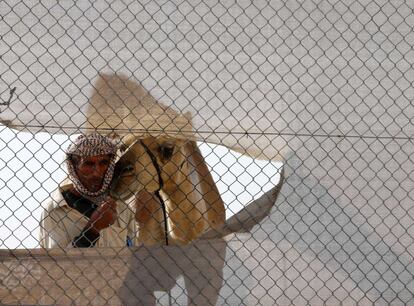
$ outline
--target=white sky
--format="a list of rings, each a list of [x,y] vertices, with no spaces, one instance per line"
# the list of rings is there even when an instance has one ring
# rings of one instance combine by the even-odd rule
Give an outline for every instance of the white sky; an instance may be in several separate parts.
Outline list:
[[[69,137],[64,135],[52,135],[45,133],[33,134],[13,131],[5,127],[0,127],[0,248],[38,248],[38,223],[41,212],[41,204],[57,186],[65,176],[65,166],[60,164],[64,159],[63,149],[66,149],[69,144]],[[228,218],[237,212],[254,199],[258,198],[273,187],[279,180],[278,172],[282,163],[254,160],[221,146],[201,143],[200,148],[226,205],[226,217]]]

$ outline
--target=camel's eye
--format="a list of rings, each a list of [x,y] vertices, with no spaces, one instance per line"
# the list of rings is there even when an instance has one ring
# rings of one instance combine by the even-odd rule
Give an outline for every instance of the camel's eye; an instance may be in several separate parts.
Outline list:
[[[168,143],[160,145],[159,150],[161,157],[166,160],[171,159],[172,155],[173,155],[175,146],[173,144]]]
[[[134,170],[134,169],[133,165],[129,164],[130,165],[125,166],[123,170],[124,173],[129,172],[135,171]]]

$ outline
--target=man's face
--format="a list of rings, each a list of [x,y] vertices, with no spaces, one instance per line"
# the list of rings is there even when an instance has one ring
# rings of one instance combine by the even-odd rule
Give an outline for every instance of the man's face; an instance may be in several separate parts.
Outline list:
[[[84,157],[80,157],[75,161],[74,161],[76,173],[79,179],[83,186],[91,192],[96,192],[100,190],[102,186],[104,177],[107,171],[110,164],[111,159],[111,155],[99,155],[97,156]]]

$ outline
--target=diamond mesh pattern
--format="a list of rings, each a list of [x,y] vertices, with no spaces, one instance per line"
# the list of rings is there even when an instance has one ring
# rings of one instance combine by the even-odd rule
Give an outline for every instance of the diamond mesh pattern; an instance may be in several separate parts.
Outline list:
[[[414,208],[414,140],[414,3],[408,0],[256,1],[239,0],[175,1],[18,1],[0,1],[0,123],[0,256],[0,302],[5,304],[218,305],[408,305],[414,302]],[[38,234],[42,231],[61,231],[60,216],[54,227],[44,227],[40,222],[47,201],[66,176],[63,152],[77,134],[93,131],[144,138],[159,167],[138,142],[135,156],[128,152],[120,159],[125,171],[136,170],[126,187],[118,215],[132,224],[134,242],[138,233],[141,246],[110,248],[67,248],[67,243],[53,249],[41,248]],[[158,198],[153,206],[150,200],[134,203],[130,196],[142,189],[159,194],[167,206],[167,226]],[[225,209],[226,224],[188,239],[189,232],[197,229],[205,218],[218,219]],[[158,226],[147,231],[141,220]],[[168,232],[171,244],[165,247],[164,230]],[[177,175],[191,180],[191,190]],[[78,220],[74,224],[80,232],[84,225]],[[200,216],[185,219],[196,210]],[[192,155],[183,149],[192,146]]]

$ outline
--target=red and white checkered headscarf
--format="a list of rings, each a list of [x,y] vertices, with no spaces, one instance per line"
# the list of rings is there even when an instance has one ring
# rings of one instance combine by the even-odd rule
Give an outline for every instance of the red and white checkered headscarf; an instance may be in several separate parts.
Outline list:
[[[108,191],[113,177],[115,165],[117,146],[115,142],[108,138],[97,133],[93,133],[86,135],[81,135],[67,148],[66,153],[67,157],[66,162],[68,170],[69,176],[75,188],[81,195],[97,204],[104,200]],[[81,157],[86,157],[102,155],[112,155],[112,157],[106,173],[104,177],[102,186],[100,190],[95,192],[89,191],[80,181],[76,173],[72,157],[74,155]]]

